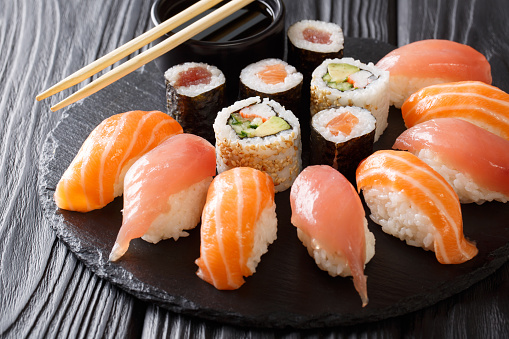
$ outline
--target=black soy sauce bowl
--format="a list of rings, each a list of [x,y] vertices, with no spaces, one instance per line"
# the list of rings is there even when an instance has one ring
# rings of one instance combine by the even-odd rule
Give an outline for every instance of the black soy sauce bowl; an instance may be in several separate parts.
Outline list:
[[[238,94],[239,76],[242,69],[251,63],[267,58],[278,58],[283,59],[284,55],[285,31],[285,8],[282,0],[257,0],[244,8],[262,11],[269,19],[260,31],[250,35],[248,30],[238,38],[234,38],[228,41],[211,41],[190,39],[155,60],[157,65],[163,73],[172,66],[186,62],[203,62],[218,67],[224,74],[226,78],[226,90],[229,104],[237,100]],[[157,25],[195,3],[198,0],[156,0],[152,6],[151,17],[153,25]],[[171,35],[170,33],[153,42],[158,43]]]

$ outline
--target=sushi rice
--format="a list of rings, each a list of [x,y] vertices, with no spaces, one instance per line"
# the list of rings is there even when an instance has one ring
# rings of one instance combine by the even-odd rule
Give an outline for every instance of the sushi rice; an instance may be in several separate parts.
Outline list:
[[[208,189],[213,177],[208,177],[184,190],[175,194],[170,196],[168,200],[168,205],[171,208],[158,216],[152,223],[150,227],[147,231],[141,238],[146,241],[152,243],[157,243],[161,240],[172,238],[176,240],[180,237],[185,237],[189,235],[185,230],[193,229],[200,221],[201,214],[205,203]]]
[[[392,235],[404,241],[409,245],[426,249],[432,251],[434,247],[434,229],[428,216],[422,213],[406,196],[404,192],[399,191],[386,187],[373,187],[363,190],[364,199],[371,211],[370,218],[376,223],[380,225],[385,233]]]

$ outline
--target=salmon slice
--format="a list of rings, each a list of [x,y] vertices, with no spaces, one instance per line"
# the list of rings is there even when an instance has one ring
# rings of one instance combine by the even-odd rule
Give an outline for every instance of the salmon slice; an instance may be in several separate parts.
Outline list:
[[[56,204],[59,208],[73,211],[86,212],[104,207],[123,193],[123,179],[129,167],[143,154],[152,149],[166,139],[183,131],[179,123],[166,114],[158,111],[132,111],[115,115],[104,120],[94,129],[85,141],[74,159],[64,173],[57,186],[54,196]]]
[[[180,134],[168,139],[138,159],[128,171],[125,177],[125,186],[123,216],[123,222],[110,255],[110,261],[116,261],[126,252],[132,239],[143,237],[158,218],[169,213],[175,214],[181,211],[171,209],[171,204],[180,202],[169,200],[174,196],[187,189],[194,188],[196,184],[208,179],[207,185],[203,191],[203,200],[197,195],[193,203],[185,205],[186,213],[197,213],[197,217],[187,221],[182,217],[178,220],[186,225],[174,225],[174,227],[180,227],[174,238],[178,238],[180,230],[193,228],[198,224],[208,185],[215,174],[215,148],[206,140],[198,136],[190,134]],[[166,237],[159,237],[155,242]]]
[[[509,141],[509,94],[496,87],[477,81],[465,81],[459,82],[448,83],[425,87],[409,97],[401,107],[402,115],[406,126],[411,127],[425,121],[437,118],[447,118],[447,117],[464,119],[474,124],[500,136]]]
[[[257,75],[264,83],[272,85],[284,82],[287,76],[287,72],[283,64],[278,63],[278,64],[269,65],[265,67],[262,71],[258,72]]]
[[[271,177],[263,172],[248,167],[239,167],[221,173],[214,179],[209,189],[205,206],[202,215],[200,256],[196,261],[198,268],[197,275],[203,280],[211,284],[219,290],[231,290],[239,288],[245,282],[244,278],[253,274],[262,254],[266,252],[268,244],[273,242],[276,237],[277,222],[274,199],[275,191]]]
[[[437,260],[443,264],[460,264],[473,258],[478,252],[475,244],[467,240],[463,234],[462,216],[458,197],[450,185],[435,171],[416,156],[406,151],[398,151],[384,150],[376,152],[361,162],[357,170],[357,186],[359,191],[378,187],[387,188],[404,193],[407,202],[417,207],[423,214],[429,218],[432,227],[433,247]]]
[[[309,27],[303,30],[302,33],[304,40],[308,41],[312,43],[320,44],[324,44],[327,45],[332,43],[331,37],[331,33],[321,30]]]
[[[350,135],[354,127],[359,123],[359,119],[356,116],[349,112],[344,113],[334,118],[329,121],[326,126],[331,132],[335,137],[340,133],[346,136]]]
[[[212,77],[212,73],[205,67],[201,67],[195,66],[197,67],[192,67],[183,71],[178,74],[178,78],[175,83],[175,87],[186,87],[194,85],[207,84],[209,83]]]
[[[312,250],[307,246],[309,251],[320,266],[318,258],[325,257],[319,250],[323,249],[327,258],[338,257],[336,260],[330,259],[329,263],[344,261],[345,271],[341,276],[353,276],[354,285],[362,300],[363,306],[367,305],[368,301],[366,276],[364,274],[364,264],[370,260],[374,253],[374,237],[366,228],[367,223],[363,206],[359,196],[348,180],[340,173],[329,166],[320,165],[308,167],[301,172],[292,186],[290,199],[292,213],[291,222],[311,240],[303,242],[316,245]],[[369,233],[372,239],[370,245],[372,254],[367,258],[366,233]],[[334,276],[338,274],[329,270],[330,274]],[[317,256],[312,255],[316,250]]]
[[[432,151],[436,156],[439,162],[466,175],[481,187],[509,196],[509,141],[485,130],[467,121],[454,118],[441,118],[431,120],[418,124],[402,133],[395,141],[393,148],[403,150],[407,150],[416,155],[423,149]]]

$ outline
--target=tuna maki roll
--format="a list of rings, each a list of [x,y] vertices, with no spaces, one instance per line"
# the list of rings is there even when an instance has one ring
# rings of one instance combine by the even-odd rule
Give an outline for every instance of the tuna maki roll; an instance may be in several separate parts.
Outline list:
[[[389,72],[380,70],[371,63],[364,64],[358,60],[350,58],[343,58],[341,59],[327,59],[319,66],[315,70],[312,75],[310,106],[311,116],[322,110],[333,107],[346,106],[355,106],[364,108],[371,112],[376,120],[375,143],[387,127],[387,121],[389,109]]]
[[[288,62],[293,65],[304,74],[306,83],[309,83],[313,70],[322,63],[323,60],[329,58],[340,58],[343,56],[344,40],[343,31],[339,25],[332,23],[314,20],[303,20],[293,24],[288,30]]]
[[[340,107],[327,109],[319,112],[313,116],[311,123],[311,142],[310,165],[329,165],[340,172],[351,181],[355,183],[355,171],[360,161],[367,157],[372,153],[375,133],[376,120],[368,110],[358,107]]]
[[[265,172],[271,176],[274,182],[276,193],[288,189],[302,169],[301,152],[301,138],[299,121],[291,111],[287,110],[277,102],[266,98],[252,97],[237,102],[232,105],[221,110],[218,114],[214,124],[214,129],[216,140],[216,153],[217,171],[220,173],[235,167],[251,167]]]
[[[164,75],[166,86],[167,107],[169,115],[179,122],[183,128],[184,132],[198,135],[213,143],[215,139],[212,126],[218,111],[224,107],[226,101],[225,92],[225,77],[221,71],[217,67],[202,63],[189,62],[183,64],[177,65],[167,70]]]
[[[255,96],[259,96],[263,98],[268,98],[276,101],[299,116],[298,112],[301,95],[303,79],[303,75],[292,66],[280,59],[272,58],[270,59],[265,59],[249,65],[242,70],[240,77],[239,98],[243,99]]]

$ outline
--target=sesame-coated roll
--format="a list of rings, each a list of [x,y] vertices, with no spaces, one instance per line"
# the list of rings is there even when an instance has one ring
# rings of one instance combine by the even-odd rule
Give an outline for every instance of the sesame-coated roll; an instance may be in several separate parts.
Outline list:
[[[291,111],[287,110],[278,103],[266,98],[252,97],[237,102],[232,105],[221,110],[218,114],[213,126],[216,139],[216,157],[218,173],[236,167],[251,167],[265,172],[271,176],[274,182],[276,192],[281,192],[290,187],[302,168],[301,153],[301,138],[299,121]]]

